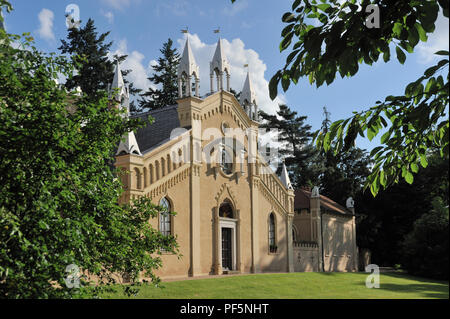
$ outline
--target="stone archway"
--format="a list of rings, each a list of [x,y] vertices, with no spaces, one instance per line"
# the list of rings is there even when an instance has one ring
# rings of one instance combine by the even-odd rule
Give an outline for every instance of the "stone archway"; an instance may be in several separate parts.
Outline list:
[[[214,209],[214,217],[213,221],[214,225],[213,247],[214,253],[214,264],[213,268],[214,274],[222,274],[225,272],[241,272],[240,235],[240,222],[239,213],[233,193],[228,185],[224,183],[216,196],[217,205]]]

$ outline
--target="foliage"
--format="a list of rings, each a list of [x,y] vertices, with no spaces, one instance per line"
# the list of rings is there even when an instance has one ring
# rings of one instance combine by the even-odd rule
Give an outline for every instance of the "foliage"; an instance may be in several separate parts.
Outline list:
[[[405,235],[412,231],[414,222],[425,213],[431,211],[433,198],[438,197],[445,199],[447,206],[449,195],[449,170],[448,161],[440,157],[439,152],[435,151],[427,156],[428,166],[416,174],[416,182],[411,185],[405,181],[401,181],[397,184],[393,185],[387,190],[382,190],[375,198],[368,192],[357,194],[355,198],[355,208],[357,215],[357,246],[368,248],[372,251],[372,262],[380,265],[389,266],[399,263],[403,264],[404,249],[402,245]]]
[[[346,152],[340,152],[336,154],[329,150],[325,152],[322,148],[318,153],[319,154],[315,160],[320,166],[320,184],[321,192],[339,203],[344,203],[349,196],[355,197],[361,191],[365,181],[370,172],[369,167],[372,163],[366,151],[353,146]],[[331,123],[330,117],[331,113],[324,107],[324,119],[322,123],[322,131],[326,133],[329,131]]]
[[[160,51],[163,57],[159,57],[156,65],[152,66],[154,73],[155,74],[148,78],[154,85],[161,86],[159,89],[150,87],[147,92],[141,94],[142,100],[139,101],[140,106],[144,109],[148,109],[152,110],[161,108],[175,104],[178,96],[177,70],[180,57],[176,48],[172,48],[173,42],[170,38],[163,44],[163,48]]]
[[[115,62],[110,60],[108,54],[113,42],[104,43],[110,32],[103,33],[98,35],[93,19],[89,19],[84,27],[76,28],[72,28],[68,30],[67,41],[62,39],[60,49],[62,54],[69,54],[76,68],[76,74],[67,79],[65,86],[70,90],[80,87],[83,92],[88,96],[97,97],[97,93],[106,90],[113,80],[115,67]],[[130,95],[138,94],[141,90],[136,88],[127,80],[127,76],[132,70],[122,70],[124,78],[125,84],[129,84]],[[137,113],[141,111],[132,100],[129,108],[131,113]],[[121,63],[126,60],[127,55],[117,56],[116,54],[113,58]]]
[[[139,122],[119,116],[120,111],[110,106],[105,91],[95,99],[84,94],[78,96],[57,85],[54,80],[60,73],[72,80],[73,67],[64,57],[38,52],[27,35],[25,39],[3,33],[0,39],[0,145],[0,277],[0,297],[5,298],[61,298],[78,296],[86,292],[85,288],[69,289],[66,285],[66,266],[76,264],[84,273],[92,274],[104,284],[116,282],[114,275],[126,274],[135,286],[139,281],[139,276],[143,274],[157,283],[159,279],[153,274],[154,269],[161,267],[161,259],[156,255],[162,250],[178,253],[175,237],[165,237],[150,225],[149,219],[157,216],[161,208],[152,204],[149,199],[143,198],[131,204],[120,205],[119,200],[122,190],[121,183],[112,167],[113,151],[125,132],[139,127]],[[92,291],[96,294],[104,285]]]
[[[404,250],[404,260],[403,265],[406,270],[412,274],[443,279],[449,279],[449,209],[440,197],[435,197],[432,202],[433,210],[422,215],[414,224],[413,230],[406,236],[403,244]]]
[[[403,64],[406,58],[405,51],[411,54],[419,41],[426,41],[428,33],[433,33],[440,6],[447,19],[449,5],[447,0],[428,0],[400,1],[382,0],[376,1],[362,0],[359,7],[355,0],[342,1],[336,0],[321,1],[311,0],[294,0],[292,6],[292,12],[286,12],[282,17],[282,21],[287,24],[281,33],[280,51],[290,50],[284,68],[278,71],[271,79],[269,85],[270,97],[275,99],[280,81],[284,91],[288,90],[291,82],[297,84],[300,78],[308,76],[310,84],[314,84],[318,87],[325,83],[329,86],[334,80],[338,72],[342,78],[355,75],[362,63],[371,65],[382,56],[385,63],[391,59],[391,50],[395,49],[398,61]],[[334,122],[327,133],[321,132],[315,136],[317,145],[326,151],[331,148],[335,153],[348,150],[355,140],[358,134],[371,140],[384,128],[388,130],[381,138],[381,146],[373,149],[370,155],[375,161],[375,166],[366,183],[374,196],[383,188],[398,182],[402,178],[411,184],[420,166],[426,167],[426,152],[432,145],[440,148],[441,156],[448,158],[449,142],[449,123],[445,116],[445,109],[448,104],[448,76],[438,74],[448,67],[448,51],[439,51],[435,54],[447,56],[434,66],[427,69],[422,77],[406,86],[404,95],[386,97],[384,102],[378,101],[376,105],[347,119]],[[379,28],[368,28],[365,23],[367,16],[365,9],[370,3],[377,3],[382,20]]]
[[[363,190],[363,186],[366,179],[370,172],[370,167],[371,161],[366,151],[356,147],[353,147],[346,152],[334,155],[330,152],[320,155],[323,162],[323,171],[320,177],[320,182],[321,192],[335,201],[339,203],[345,203],[348,197],[354,197]]]
[[[268,114],[263,111],[259,112],[260,116],[263,121],[259,128],[274,129],[278,131],[278,142],[281,144],[279,148],[279,155],[283,158],[287,168],[290,173],[290,179],[295,189],[308,184],[314,183],[317,179],[319,174],[312,170],[313,165],[312,160],[316,153],[311,143],[312,133],[310,132],[311,126],[304,123],[307,118],[306,116],[297,116],[297,112],[293,111],[286,105],[281,104],[275,116]]]

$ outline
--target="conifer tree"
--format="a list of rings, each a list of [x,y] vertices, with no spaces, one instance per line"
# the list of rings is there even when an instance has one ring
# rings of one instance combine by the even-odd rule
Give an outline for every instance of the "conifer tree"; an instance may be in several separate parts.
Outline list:
[[[178,53],[176,48],[172,48],[173,42],[170,38],[163,45],[162,49],[160,49],[162,56],[158,58],[157,64],[152,67],[155,73],[147,79],[157,86],[157,88],[150,87],[147,92],[141,94],[142,99],[139,102],[141,108],[153,110],[165,107],[176,103],[176,99],[178,95],[177,72],[180,56]]]
[[[260,116],[264,122],[259,127],[278,130],[278,141],[282,144],[278,151],[285,163],[290,175],[291,183],[298,188],[305,185],[313,183],[318,178],[318,174],[316,174],[312,160],[315,156],[315,150],[311,144],[312,135],[311,131],[311,126],[304,123],[308,116],[297,116],[297,112],[293,111],[286,105],[279,105],[279,110],[276,115],[271,115],[260,110]]]
[[[322,193],[327,196],[340,203],[344,203],[347,198],[351,196],[355,197],[362,189],[365,180],[370,173],[369,167],[370,161],[366,151],[353,146],[346,152],[342,152],[335,154],[330,150],[326,151],[321,149],[316,160],[321,169],[319,184]],[[332,122],[330,118],[330,113],[325,106],[323,109],[324,118],[321,129],[324,132],[328,132]]]
[[[87,96],[96,97],[99,91],[108,89],[108,85],[112,83],[116,59],[120,62],[126,61],[127,55],[115,55],[112,61],[108,56],[113,42],[106,42],[110,31],[98,35],[93,19],[89,19],[84,27],[76,28],[72,28],[68,30],[67,41],[62,39],[60,49],[62,54],[68,54],[76,66],[76,75],[67,79],[65,85],[67,89],[71,90],[79,86]],[[125,78],[132,70],[122,70],[125,83],[129,85],[130,94],[133,95],[141,92],[136,88]],[[132,100],[130,107],[132,113],[138,111]]]

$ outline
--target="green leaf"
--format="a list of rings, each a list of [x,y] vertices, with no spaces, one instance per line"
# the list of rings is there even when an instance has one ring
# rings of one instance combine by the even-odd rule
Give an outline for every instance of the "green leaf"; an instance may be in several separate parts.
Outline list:
[[[405,181],[409,184],[412,184],[414,179],[414,178],[412,174],[409,170],[407,170],[405,175],[404,177]]]
[[[391,133],[390,129],[389,131],[383,134],[380,140],[380,141],[383,145],[389,138],[391,134]]]
[[[281,77],[281,71],[278,71],[271,79],[269,82],[269,94],[271,99],[273,100],[277,97],[278,93],[277,94],[278,88],[278,83]]]
[[[405,60],[406,60],[406,56],[404,52],[402,51],[400,47],[396,46],[396,50],[397,56],[398,61],[402,64],[404,64]]]
[[[318,4],[317,7],[318,8],[323,11],[325,12],[327,9],[331,7],[331,5],[329,4]]]
[[[419,37],[422,42],[426,42],[428,39],[427,34],[426,36],[426,32],[423,28],[419,23],[415,23],[415,28],[417,29],[419,36]]]
[[[415,163],[411,163],[411,169],[413,173],[417,173],[419,170],[418,165]]]
[[[295,16],[294,14],[290,12],[285,12],[287,13],[283,14],[282,18],[282,22],[288,23],[294,20],[295,20]]]
[[[426,168],[428,166],[428,162],[426,158],[426,155],[425,154],[421,154],[420,157],[420,162],[423,168]]]
[[[380,183],[384,188],[386,185],[386,178],[384,170],[381,170],[380,173]]]

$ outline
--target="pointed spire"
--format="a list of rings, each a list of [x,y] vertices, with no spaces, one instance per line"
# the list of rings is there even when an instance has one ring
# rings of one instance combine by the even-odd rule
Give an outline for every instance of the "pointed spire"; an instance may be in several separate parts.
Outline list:
[[[229,63],[224,53],[221,39],[219,38],[213,58],[210,64],[210,69],[211,75],[217,69],[221,74],[225,73],[229,74],[230,72],[230,68]]]
[[[256,104],[256,95],[253,89],[252,82],[251,84],[250,76],[249,72],[247,72],[247,76],[241,93],[240,98],[240,102],[242,105],[247,104]]]
[[[183,81],[185,82],[186,90],[184,96],[191,96],[192,91],[191,87],[192,85],[191,81],[193,76],[195,80],[195,95],[199,96],[198,90],[199,88],[199,67],[196,62],[190,46],[189,36],[188,34],[184,50],[182,55],[180,61],[178,68],[178,84],[179,98],[183,97],[182,86],[183,88]]]
[[[124,140],[120,142],[116,155],[121,155],[121,153],[142,155],[139,148],[138,144],[133,131],[129,132],[127,132],[124,137],[126,138]]]
[[[192,52],[190,43],[188,35],[185,46],[178,68],[178,74],[179,78],[181,76],[183,72],[188,76],[192,76],[194,73],[198,79],[199,75],[199,68],[197,64],[194,56]]]
[[[115,94],[114,99],[120,103],[120,109],[124,108],[127,110],[126,114],[121,115],[124,117],[129,117],[129,87],[125,84],[119,62],[117,59],[113,81],[110,87],[110,93],[114,92]],[[121,140],[117,151],[115,155],[120,155],[121,153],[142,155],[139,148],[136,138],[133,131],[124,134],[124,140]]]
[[[282,170],[280,178],[284,186],[288,189],[293,189],[292,185],[290,181],[289,174],[288,174],[286,166],[284,162],[283,163]]]
[[[127,98],[129,97],[127,92],[122,73],[120,67],[119,61],[117,59],[116,64],[115,71],[113,81],[111,87],[111,92],[117,90],[117,92],[115,96],[115,100],[117,101],[121,101],[121,99],[122,95]]]
[[[228,61],[224,53],[221,38],[219,38],[213,58],[210,63],[211,93],[215,92],[214,91],[213,86],[213,79],[215,74],[217,78],[217,91],[224,89],[223,82],[223,74],[226,74],[227,85],[226,90],[230,92],[230,66]]]

